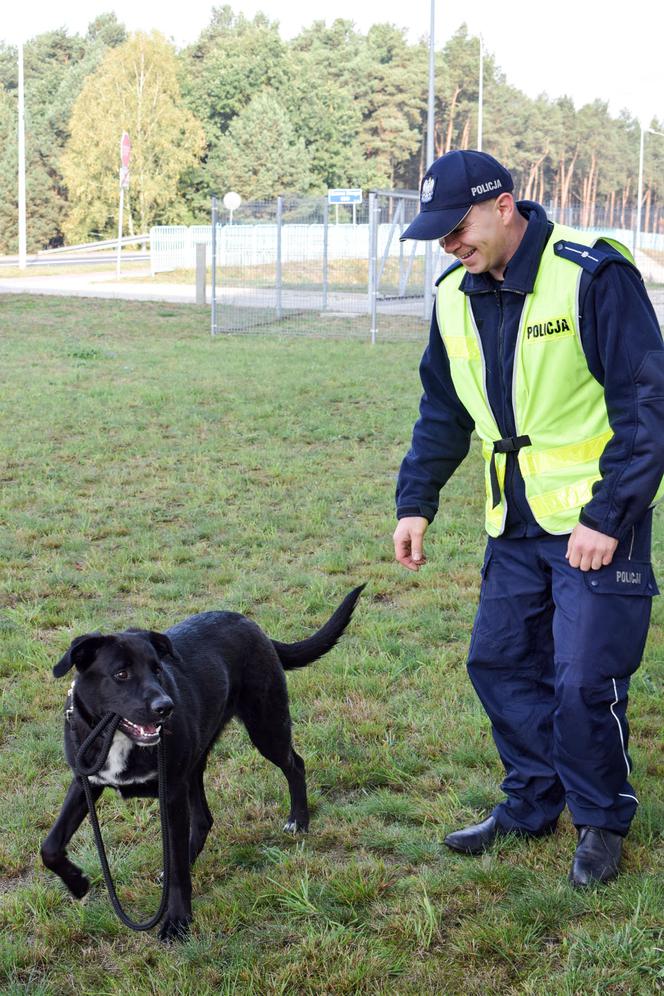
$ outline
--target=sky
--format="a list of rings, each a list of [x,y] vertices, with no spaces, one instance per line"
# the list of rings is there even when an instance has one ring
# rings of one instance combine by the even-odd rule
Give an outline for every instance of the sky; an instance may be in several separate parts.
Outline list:
[[[608,101],[611,114],[616,115],[625,107],[647,127],[654,116],[664,123],[664,4],[659,0],[556,0],[548,5],[534,0],[475,0],[467,5],[436,0],[436,48],[440,48],[464,21],[472,34],[482,34],[486,51],[491,52],[510,83],[533,97],[545,92],[550,97],[569,95],[577,108],[595,99]],[[158,29],[180,47],[193,41],[209,21],[213,4],[208,0],[186,0],[176,3],[153,0],[26,0],[18,4],[5,3],[0,22],[0,39],[12,43],[64,25],[71,33],[82,32],[96,15],[112,10],[130,31]],[[411,42],[429,35],[431,0],[331,0],[310,0],[299,4],[289,0],[230,0],[233,10],[251,17],[259,10],[280,23],[282,37],[291,38],[315,20],[350,19],[363,32],[373,23],[388,22],[406,29]]]

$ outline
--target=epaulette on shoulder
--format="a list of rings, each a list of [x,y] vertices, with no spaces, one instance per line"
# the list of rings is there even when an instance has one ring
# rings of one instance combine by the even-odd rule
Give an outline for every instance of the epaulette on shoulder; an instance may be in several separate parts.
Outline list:
[[[454,271],[463,265],[460,260],[455,260],[441,275],[436,281],[435,284],[436,287],[448,276]]]
[[[607,262],[611,261],[622,262],[631,265],[629,261],[623,255],[613,248],[598,246],[589,246],[564,240],[560,240],[554,244],[554,251],[557,256],[574,262],[590,273],[594,273]]]

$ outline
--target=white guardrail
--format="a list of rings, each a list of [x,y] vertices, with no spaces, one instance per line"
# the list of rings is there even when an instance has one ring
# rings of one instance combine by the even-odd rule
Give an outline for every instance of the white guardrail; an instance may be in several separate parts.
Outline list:
[[[129,245],[141,245],[146,246],[150,239],[149,233],[140,235],[125,236],[118,240],[117,238],[79,244],[73,245],[67,245],[38,251],[36,255],[39,257],[44,257],[75,252],[91,252],[100,251],[108,249],[117,249],[118,243],[122,246]]]

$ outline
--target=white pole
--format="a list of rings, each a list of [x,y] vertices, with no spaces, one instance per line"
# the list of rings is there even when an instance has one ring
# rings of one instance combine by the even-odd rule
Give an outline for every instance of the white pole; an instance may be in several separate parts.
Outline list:
[[[644,152],[644,141],[645,129],[641,123],[640,130],[640,140],[639,163],[638,182],[636,223],[634,235],[633,253],[635,254],[639,245],[640,239],[643,186]]]
[[[217,307],[216,284],[217,258],[217,222],[218,218],[217,209],[217,198],[214,194],[212,197],[211,220],[212,257],[211,262],[211,336],[217,335]]]
[[[377,196],[376,192],[370,192],[369,197],[369,308],[371,319],[371,343],[375,346],[377,330],[377,262],[378,228],[380,209],[377,204]]]
[[[483,78],[484,74],[483,70],[484,48],[482,35],[480,34],[479,42],[480,42],[479,80],[478,122],[478,151],[482,151],[483,131]]]
[[[427,133],[426,169],[432,164],[434,157],[434,126],[435,104],[435,88],[434,84],[435,78],[435,0],[431,0],[430,7],[429,55],[429,71]]]
[[[430,166],[434,159],[434,126],[435,104],[435,0],[431,0],[430,7],[429,54],[429,77],[428,100],[427,133],[426,168]],[[433,279],[433,273],[432,244],[428,240],[425,244],[425,264],[423,316],[424,320],[428,320],[431,304],[431,294]]]
[[[23,45],[21,41],[18,46],[18,242],[19,268],[24,270],[27,266],[26,210],[26,180],[25,147],[24,96],[24,76]]]
[[[121,181],[120,188],[119,213],[118,236],[116,270],[116,276],[118,280],[120,278],[121,262],[121,244],[123,225],[123,213],[124,191],[124,187]]]

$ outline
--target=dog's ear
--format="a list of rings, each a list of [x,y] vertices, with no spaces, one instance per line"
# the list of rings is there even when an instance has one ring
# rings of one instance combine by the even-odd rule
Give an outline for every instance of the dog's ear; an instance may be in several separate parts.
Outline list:
[[[107,639],[99,632],[92,632],[75,638],[66,653],[53,668],[53,675],[58,678],[64,675],[74,666],[81,670],[92,662],[100,646]]]
[[[175,652],[172,644],[169,638],[164,634],[154,631],[150,631],[146,634],[149,641],[161,658],[170,656],[171,657],[175,656]]]

